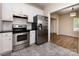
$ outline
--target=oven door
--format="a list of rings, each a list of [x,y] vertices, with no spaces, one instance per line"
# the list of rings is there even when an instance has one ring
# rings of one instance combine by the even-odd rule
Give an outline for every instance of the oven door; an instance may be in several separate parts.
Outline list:
[[[18,45],[29,42],[28,37],[28,33],[26,32],[22,33],[18,33],[14,34],[14,40],[13,44],[14,46]]]

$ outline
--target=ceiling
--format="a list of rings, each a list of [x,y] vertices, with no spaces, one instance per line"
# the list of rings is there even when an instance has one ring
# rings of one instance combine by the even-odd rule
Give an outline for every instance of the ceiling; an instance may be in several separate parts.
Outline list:
[[[74,10],[72,11],[75,11],[79,10],[79,4],[68,8],[66,8],[58,11],[55,13],[61,14],[70,13],[72,10],[73,7]]]
[[[51,3],[27,3],[38,8],[43,9],[48,5]]]
[[[58,14],[63,14],[68,13],[72,11],[72,9],[73,7],[75,12],[75,10],[79,10],[79,4],[76,5],[71,7],[70,7],[57,11]],[[42,10],[47,6],[50,4],[55,4],[53,3],[27,3],[38,8],[42,9]]]

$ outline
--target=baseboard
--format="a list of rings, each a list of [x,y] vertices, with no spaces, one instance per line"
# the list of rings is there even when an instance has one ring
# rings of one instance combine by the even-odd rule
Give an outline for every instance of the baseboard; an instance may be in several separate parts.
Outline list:
[[[58,35],[66,36],[74,38],[78,38],[79,37],[68,35],[60,34]]]
[[[68,35],[63,34],[51,33],[51,35],[54,34],[59,35],[66,36],[74,38],[79,38],[79,37]]]

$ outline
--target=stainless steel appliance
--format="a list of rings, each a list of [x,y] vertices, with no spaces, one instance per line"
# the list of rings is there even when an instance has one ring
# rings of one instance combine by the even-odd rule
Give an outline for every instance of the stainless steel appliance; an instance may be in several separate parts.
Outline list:
[[[48,17],[40,15],[36,15],[34,18],[34,23],[32,24],[32,28],[36,30],[36,42],[35,42],[37,45],[42,44],[46,42],[48,42]]]
[[[25,47],[29,46],[29,31],[27,31],[27,29],[26,25],[21,25],[15,24],[17,25],[13,25],[13,50],[15,51],[19,49],[21,49]]]

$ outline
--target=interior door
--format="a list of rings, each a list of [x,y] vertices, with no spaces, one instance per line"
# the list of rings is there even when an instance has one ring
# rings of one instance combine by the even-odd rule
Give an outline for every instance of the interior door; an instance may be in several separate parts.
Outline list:
[[[52,19],[50,23],[50,35],[51,39],[50,37],[51,42],[54,42],[56,39],[56,35],[54,34],[57,34],[57,20],[56,19]]]

